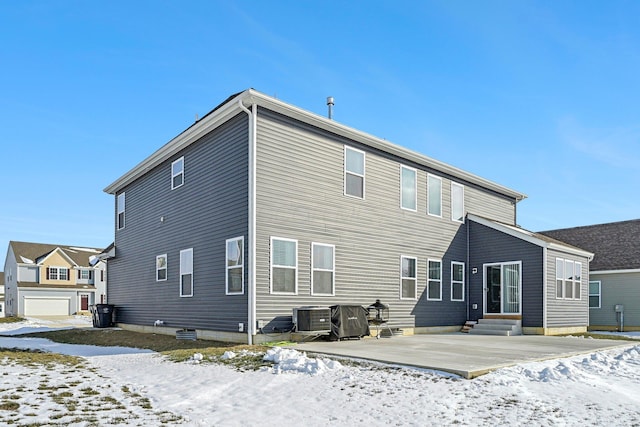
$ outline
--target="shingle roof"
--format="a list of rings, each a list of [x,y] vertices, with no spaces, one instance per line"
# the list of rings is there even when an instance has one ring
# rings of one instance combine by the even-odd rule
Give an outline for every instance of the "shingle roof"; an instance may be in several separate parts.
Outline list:
[[[102,249],[51,244],[47,244],[24,242],[10,241],[9,244],[12,249],[17,262],[20,263],[37,263],[37,260],[49,254],[57,248],[59,248],[71,259],[80,266],[86,267],[90,266],[89,257],[98,255]]]
[[[0,286],[3,286],[4,284],[4,272],[0,272]]]
[[[540,233],[585,249],[596,254],[590,265],[590,271],[640,269],[640,219],[626,221],[546,231]]]

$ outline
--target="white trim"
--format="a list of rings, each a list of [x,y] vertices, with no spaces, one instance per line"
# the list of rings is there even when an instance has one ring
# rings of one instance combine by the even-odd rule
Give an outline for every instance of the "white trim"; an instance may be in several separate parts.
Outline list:
[[[364,200],[366,193],[366,152],[352,147],[344,144],[343,157],[343,194],[346,196]],[[347,150],[362,154],[363,160],[363,174],[361,174],[347,170]],[[350,194],[347,193],[347,173],[362,178],[362,197]]]
[[[279,295],[298,295],[298,241],[294,239],[283,238],[271,236],[270,241],[270,285],[270,294]],[[274,240],[294,243],[295,247],[295,266],[274,265],[273,260],[273,244]],[[290,269],[294,269],[294,292],[277,292],[273,290],[273,267]]]
[[[620,270],[608,270],[590,271],[589,273],[590,275],[597,274],[627,274],[640,273],[640,269],[622,269]]]
[[[171,163],[171,190],[176,189],[184,185],[184,174],[185,168],[184,155]],[[174,167],[179,161],[182,165],[181,169],[178,173],[174,173]],[[181,181],[179,185],[174,185],[174,178],[178,176],[179,175],[181,175]]]
[[[400,255],[400,279],[399,300],[417,300],[417,281],[418,265],[416,257],[410,256]],[[408,277],[403,276],[403,260],[406,259],[413,260],[414,265],[415,277],[406,276]],[[414,297],[403,297],[402,292],[403,294],[403,280],[413,280],[414,284]]]
[[[428,268],[426,273],[427,277],[426,286],[426,299],[430,301],[443,301],[442,281],[443,283],[443,263],[441,259],[432,258],[428,258],[426,267]],[[440,266],[440,275],[439,273],[440,278],[438,280],[434,279],[430,279],[429,274],[429,262],[438,262]],[[431,298],[429,295],[429,281],[439,282],[439,292],[440,298]]]
[[[555,263],[556,267],[555,276],[555,299],[560,300],[578,301],[582,300],[582,262],[570,259],[558,257],[555,257]],[[580,280],[578,284],[575,278],[576,265],[580,265]],[[566,297],[566,285],[569,280],[571,283],[571,297]],[[558,278],[558,261],[562,262],[563,270],[562,278]],[[567,265],[572,264],[571,281],[567,277]],[[562,296],[558,297],[558,280],[562,280]],[[580,290],[580,297],[576,299],[576,285],[577,283]]]
[[[166,253],[165,254],[161,254],[156,256],[156,282],[160,282],[167,281],[168,275],[168,257]],[[165,267],[163,268],[159,268],[158,265],[158,261],[161,257],[165,259]],[[165,278],[163,279],[158,279],[158,272],[161,270],[165,270]]]
[[[465,301],[466,283],[466,275],[465,277],[466,270],[466,266],[464,262],[456,261],[451,261],[450,270],[451,270],[450,275],[450,289],[451,295],[450,297],[451,301],[461,302]],[[462,281],[455,281],[453,273],[454,269],[454,265],[462,265]],[[462,284],[462,299],[455,299],[453,290],[454,284]]]
[[[56,247],[55,249],[48,253],[45,257],[41,258],[38,262],[34,264],[16,263],[18,265],[23,265],[28,267],[43,266],[46,260],[51,257],[54,253],[58,253],[62,257],[67,260],[72,267],[80,267],[62,248]]]
[[[522,295],[523,291],[522,276],[523,273],[522,268],[522,260],[518,261],[512,261],[488,263],[483,264],[482,270],[483,278],[483,316],[490,315],[522,315]],[[519,306],[519,311],[516,313],[508,313],[504,312],[504,294],[502,289],[503,283],[502,284],[503,279],[502,274],[504,265],[512,265],[516,264],[519,266],[518,272],[519,272],[518,294],[519,300],[518,302]],[[487,312],[487,297],[488,293],[486,271],[488,266],[500,266],[501,273],[500,307],[500,313],[491,313]]]
[[[126,210],[125,205],[126,199],[124,191],[116,196],[116,229],[119,230],[124,229],[126,225]],[[123,216],[123,220],[121,225],[120,214],[124,215]]]
[[[71,270],[69,267],[49,265],[50,266],[42,266],[45,267],[45,281],[71,281],[71,273],[70,275]],[[63,279],[60,278],[60,271],[62,270],[66,270],[67,278]],[[51,269],[55,269],[56,271],[56,277],[55,279],[51,278]],[[47,275],[49,276],[47,279]],[[74,281],[75,283],[75,279],[74,277]]]
[[[549,242],[536,237],[533,232],[518,227],[497,222],[471,214],[467,214],[467,218],[475,222],[501,232],[541,247],[560,251],[575,255],[586,257],[591,261],[593,258],[594,254],[580,249],[559,243]]]
[[[588,283],[588,291],[589,309],[600,309],[602,305],[602,287],[601,280],[590,280]],[[595,296],[595,294],[591,294],[591,283],[597,283],[598,285],[598,306],[596,307],[591,307],[590,304],[590,300],[592,296]]]
[[[410,211],[415,212],[417,211],[417,190],[418,176],[417,169],[401,164],[400,165],[400,205],[401,209]],[[414,171],[415,180],[414,178],[414,208],[404,207],[403,190],[403,170]]]
[[[465,213],[465,205],[464,201],[465,197],[465,186],[457,182],[451,181],[450,185],[451,201],[451,220],[460,223],[464,223]],[[461,219],[454,218],[454,200],[453,193],[454,195],[453,187],[459,187],[462,191],[462,212]]]
[[[245,267],[244,240],[244,236],[239,236],[225,240],[225,295],[244,295],[244,275]],[[229,255],[228,248],[230,242],[236,242],[240,240],[241,255],[240,253],[241,262],[239,265],[229,266]],[[236,269],[241,268],[241,291],[231,292],[229,290],[229,281],[228,281],[230,269]]]
[[[180,297],[192,297],[194,294],[194,284],[195,284],[193,268],[193,248],[188,248],[180,251],[180,275],[179,279],[180,293]],[[191,274],[191,294],[183,294],[183,275],[187,274]],[[185,254],[190,253],[190,265],[183,265],[183,253]]]
[[[310,265],[311,269],[310,286],[311,295],[316,296],[316,295],[323,296],[335,296],[335,245],[313,242],[311,244],[311,261]],[[314,246],[320,246],[327,247],[331,248],[332,254],[332,264],[331,269],[323,269],[314,267]],[[331,293],[322,293],[314,292],[314,272],[317,271],[332,272]]]
[[[545,247],[543,247],[543,286],[543,328],[546,329],[548,324],[548,317],[547,319],[548,311],[548,294],[549,290],[548,263],[548,249]],[[553,289],[555,294],[555,279]]]
[[[436,175],[428,173],[427,176],[427,208],[426,206],[427,214],[430,216],[441,218],[443,217],[442,212],[443,214],[443,179]],[[430,181],[432,178],[438,181],[440,189],[439,206],[439,214],[432,213],[430,212],[431,188],[431,183]]]

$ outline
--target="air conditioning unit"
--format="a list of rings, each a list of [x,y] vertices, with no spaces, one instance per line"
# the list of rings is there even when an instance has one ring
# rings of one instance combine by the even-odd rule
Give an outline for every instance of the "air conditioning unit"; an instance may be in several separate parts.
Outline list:
[[[327,307],[302,307],[298,308],[294,308],[292,318],[296,332],[320,334],[331,332],[331,309]]]

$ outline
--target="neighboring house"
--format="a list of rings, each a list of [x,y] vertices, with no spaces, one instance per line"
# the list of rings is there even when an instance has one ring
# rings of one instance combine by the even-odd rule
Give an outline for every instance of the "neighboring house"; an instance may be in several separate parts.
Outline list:
[[[96,260],[96,256],[101,252],[100,249],[49,244],[33,243],[10,241],[5,262],[5,294],[6,316],[70,315],[82,312],[88,312],[89,306],[104,301],[106,297],[105,261]]]
[[[0,317],[5,317],[5,304],[4,285],[4,272],[0,272]]]
[[[115,196],[115,257],[109,260],[109,303],[116,305],[118,323],[124,327],[169,333],[179,328],[196,329],[199,336],[232,341],[259,342],[273,340],[276,333],[292,330],[292,309],[307,306],[368,305],[378,299],[389,305],[390,326],[409,334],[459,330],[467,319],[505,318],[515,320],[525,333],[553,333],[586,331],[588,319],[587,279],[590,253],[520,229],[516,225],[516,205],[526,195],[250,89],[232,96],[105,189]],[[571,274],[556,279],[556,262],[571,268]]]
[[[596,254],[590,265],[589,297],[590,317],[589,327],[593,330],[618,330],[621,326],[627,331],[640,329],[640,219],[626,221],[547,231],[541,233],[584,248]]]

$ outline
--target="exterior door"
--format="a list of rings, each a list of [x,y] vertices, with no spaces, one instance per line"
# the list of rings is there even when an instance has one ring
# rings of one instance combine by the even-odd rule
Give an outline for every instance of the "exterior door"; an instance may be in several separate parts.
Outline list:
[[[497,314],[514,315],[521,314],[521,261],[504,263],[488,264],[484,266],[484,288],[485,292],[484,303],[484,314]]]
[[[85,294],[86,295],[80,295],[80,310],[83,311],[87,311],[89,307],[89,296]]]

